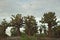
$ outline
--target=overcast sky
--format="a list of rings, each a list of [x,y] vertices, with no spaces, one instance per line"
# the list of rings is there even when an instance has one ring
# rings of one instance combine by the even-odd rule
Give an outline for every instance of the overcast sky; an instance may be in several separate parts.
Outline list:
[[[60,18],[60,14],[59,16],[60,10],[60,0],[0,0],[0,22],[3,18],[7,18],[8,21],[13,13],[14,15],[18,13],[22,14],[23,15],[33,15],[38,19],[42,17],[45,12],[47,12],[51,11],[56,13],[57,18]]]

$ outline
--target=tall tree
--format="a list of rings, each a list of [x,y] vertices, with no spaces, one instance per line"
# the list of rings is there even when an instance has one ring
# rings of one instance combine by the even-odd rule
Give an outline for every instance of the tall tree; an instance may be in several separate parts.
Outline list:
[[[42,18],[40,22],[45,23],[49,24],[48,25],[48,36],[51,37],[52,33],[52,29],[51,31],[52,26],[53,26],[57,25],[56,19],[57,21],[57,19],[54,12],[47,12],[49,13],[45,13]]]
[[[26,16],[28,17],[24,17],[25,21],[25,33],[30,36],[32,36],[37,33],[37,24],[34,16]]]
[[[4,18],[3,21],[2,21],[0,26],[1,30],[1,33],[3,37],[7,36],[5,32],[7,27],[9,26],[9,24]]]
[[[12,15],[11,19],[12,19],[10,23],[12,24],[10,25],[17,28],[17,36],[20,36],[20,29],[22,26],[23,22],[23,18],[21,14],[18,14],[15,16],[16,15]]]

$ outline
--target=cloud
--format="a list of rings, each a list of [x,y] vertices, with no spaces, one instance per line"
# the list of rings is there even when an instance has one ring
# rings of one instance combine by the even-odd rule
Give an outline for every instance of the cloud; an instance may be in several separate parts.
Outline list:
[[[20,13],[24,15],[33,15],[37,17],[41,17],[44,13],[44,12],[53,11],[51,12],[56,12],[56,15],[59,16],[60,16],[59,14],[60,12],[60,7],[59,3],[60,5],[60,0],[1,0],[0,3],[0,16],[3,17],[1,16],[10,17],[10,15],[18,13]]]
[[[11,36],[11,32],[10,31],[12,27],[8,27],[6,30],[6,34],[9,36]]]

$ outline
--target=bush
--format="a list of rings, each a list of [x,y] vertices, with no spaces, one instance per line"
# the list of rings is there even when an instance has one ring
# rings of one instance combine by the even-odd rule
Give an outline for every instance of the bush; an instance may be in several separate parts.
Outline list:
[[[21,39],[22,40],[36,40],[38,39],[34,36],[29,36],[23,33],[22,32]]]

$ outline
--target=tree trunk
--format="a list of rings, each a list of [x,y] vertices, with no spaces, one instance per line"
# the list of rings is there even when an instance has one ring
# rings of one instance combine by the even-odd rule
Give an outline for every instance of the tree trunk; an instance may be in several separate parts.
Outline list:
[[[52,32],[51,28],[52,28],[51,24],[48,24],[48,37],[52,37]]]
[[[30,33],[30,29],[28,32],[28,36],[32,35]]]
[[[18,26],[17,31],[17,36],[20,36],[20,28]]]

